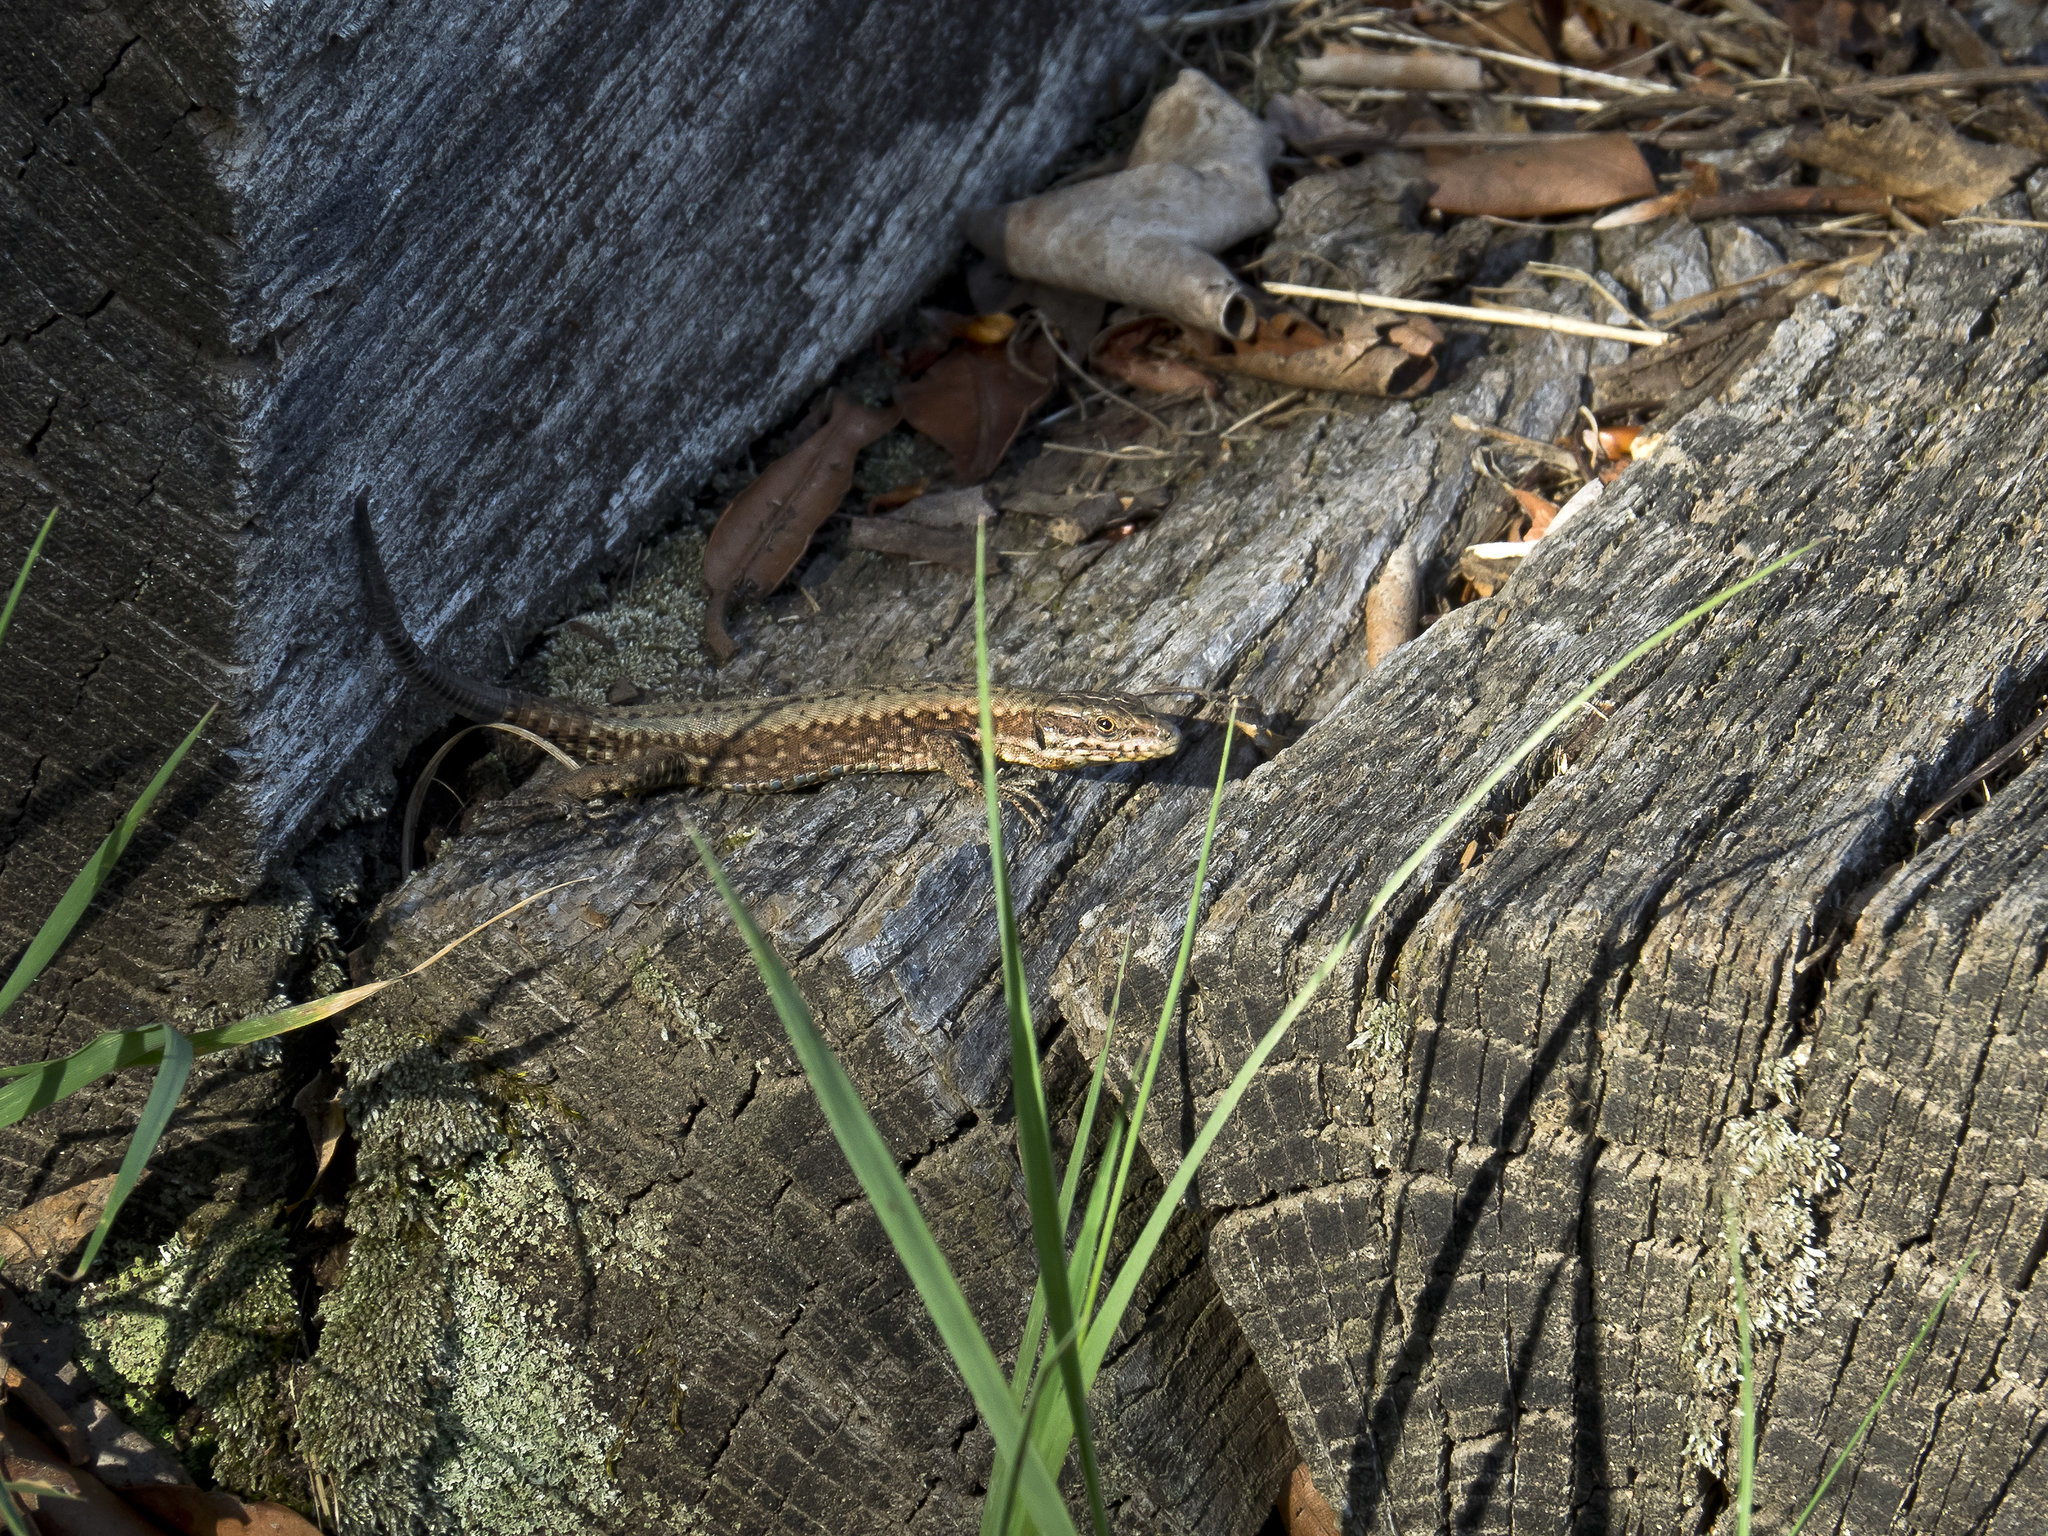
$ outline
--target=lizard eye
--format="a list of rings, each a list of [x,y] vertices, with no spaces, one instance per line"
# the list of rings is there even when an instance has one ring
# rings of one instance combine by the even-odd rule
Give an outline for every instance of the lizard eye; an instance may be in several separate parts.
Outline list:
[[[1099,717],[1095,723],[1099,732],[1104,735],[1114,735],[1117,729],[1116,722],[1108,717]]]

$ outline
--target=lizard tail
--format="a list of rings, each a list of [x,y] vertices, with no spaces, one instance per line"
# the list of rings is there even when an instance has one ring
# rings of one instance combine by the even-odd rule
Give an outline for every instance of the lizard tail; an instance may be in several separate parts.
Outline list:
[[[369,517],[368,492],[362,491],[354,503],[353,525],[369,616],[393,662],[412,685],[469,718],[489,722],[501,721],[523,714],[524,699],[510,691],[470,680],[428,657],[408,632],[394,600]]]

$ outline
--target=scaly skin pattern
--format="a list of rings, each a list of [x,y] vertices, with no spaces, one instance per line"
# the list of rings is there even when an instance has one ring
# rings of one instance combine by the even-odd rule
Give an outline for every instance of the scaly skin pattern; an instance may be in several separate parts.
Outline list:
[[[849,688],[787,697],[598,708],[522,695],[462,678],[427,657],[408,633],[394,603],[370,526],[366,493],[355,502],[355,525],[369,614],[395,663],[413,685],[471,718],[522,726],[591,764],[554,789],[559,798],[587,799],[607,793],[642,793],[684,784],[754,792],[794,790],[852,773],[939,771],[978,793],[979,707],[974,687],[942,684]],[[1169,757],[1181,744],[1177,729],[1135,698],[1116,694],[998,689],[993,692],[994,748],[1001,762],[1052,770]]]

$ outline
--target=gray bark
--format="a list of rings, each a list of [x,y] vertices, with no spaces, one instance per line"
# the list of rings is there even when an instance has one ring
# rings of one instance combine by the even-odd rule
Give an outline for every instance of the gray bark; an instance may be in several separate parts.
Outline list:
[[[1126,84],[1138,44],[1127,4],[984,8],[936,0],[792,7],[647,2],[562,12],[490,5],[236,7],[200,1],[138,10],[16,4],[0,20],[0,128],[12,168],[0,185],[0,565],[11,573],[48,508],[63,508],[0,668],[0,955],[17,952],[58,891],[209,702],[223,707],[99,917],[7,1027],[9,1060],[64,1052],[98,1029],[255,1006],[306,942],[310,909],[284,889],[253,919],[223,915],[316,826],[381,810],[399,692],[359,622],[344,508],[357,486],[373,489],[393,558],[415,574],[413,621],[467,663],[486,667],[584,580],[684,509],[712,469],[775,420],[955,257],[960,212],[1020,191]],[[15,1191],[105,1154],[92,1124],[62,1112],[9,1143],[4,1181]]]
[[[1720,1195],[1730,1192],[1761,1254],[1751,1285],[1793,1323],[1764,1334],[1764,1518],[1798,1507],[1970,1247],[1984,1254],[1819,1529],[2034,1530],[2043,1518],[2040,1122],[2036,769],[1931,850],[1912,851],[1912,817],[2027,717],[2048,678],[2038,587],[2048,300],[2037,233],[1982,228],[1911,244],[1829,302],[1807,300],[1723,402],[1700,408],[1493,598],[1450,613],[1375,673],[1363,669],[1365,589],[1399,540],[1440,565],[1496,511],[1452,413],[1545,439],[1571,422],[1588,351],[1557,336],[1494,337],[1424,402],[1351,404],[1188,486],[1160,520],[1067,580],[1054,556],[1019,556],[990,589],[997,674],[1013,684],[1237,688],[1303,732],[1275,761],[1232,769],[1186,997],[1145,1137],[1164,1170],[1283,1001],[1388,872],[1520,736],[1635,640],[1782,549],[1826,541],[1791,570],[1653,657],[1442,849],[1262,1073],[1196,1182],[1198,1198],[1098,1389],[1122,1529],[1252,1531],[1297,1449],[1352,1530],[1673,1530],[1728,1521],[1725,1461],[1697,1471],[1686,1442],[1722,1430],[1729,1406],[1700,1330],[1722,1318]],[[591,1527],[623,1527],[657,1506],[726,1528],[970,1529],[988,1453],[960,1389],[839,1158],[681,824],[696,817],[792,967],[999,1340],[1021,1320],[1029,1272],[1004,1107],[1003,1027],[979,808],[942,782],[844,782],[807,796],[666,798],[604,820],[460,840],[387,905],[386,974],[543,884],[590,877],[480,939],[347,1038],[361,1170],[349,1271],[331,1296],[302,1430],[361,1518],[515,1529],[563,1500]],[[1134,940],[1113,1080],[1163,992],[1219,743],[1212,729],[1171,764],[1052,779],[1053,830],[1013,850],[1041,1026],[1097,1051],[1119,952]],[[961,578],[854,554],[761,618],[722,690],[966,673],[971,639]],[[525,1446],[532,1503],[485,1507],[475,1470],[503,1443]],[[551,1430],[519,1418],[525,1382],[545,1383]]]

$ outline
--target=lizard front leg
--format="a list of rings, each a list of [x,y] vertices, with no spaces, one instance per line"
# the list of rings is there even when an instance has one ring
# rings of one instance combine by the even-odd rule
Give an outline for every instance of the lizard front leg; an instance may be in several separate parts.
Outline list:
[[[961,788],[978,797],[984,792],[978,755],[971,752],[965,739],[952,733],[929,733],[923,741],[936,767]],[[1022,786],[1004,781],[998,770],[998,797],[1012,805],[1034,833],[1042,832],[1048,814],[1042,802]]]

